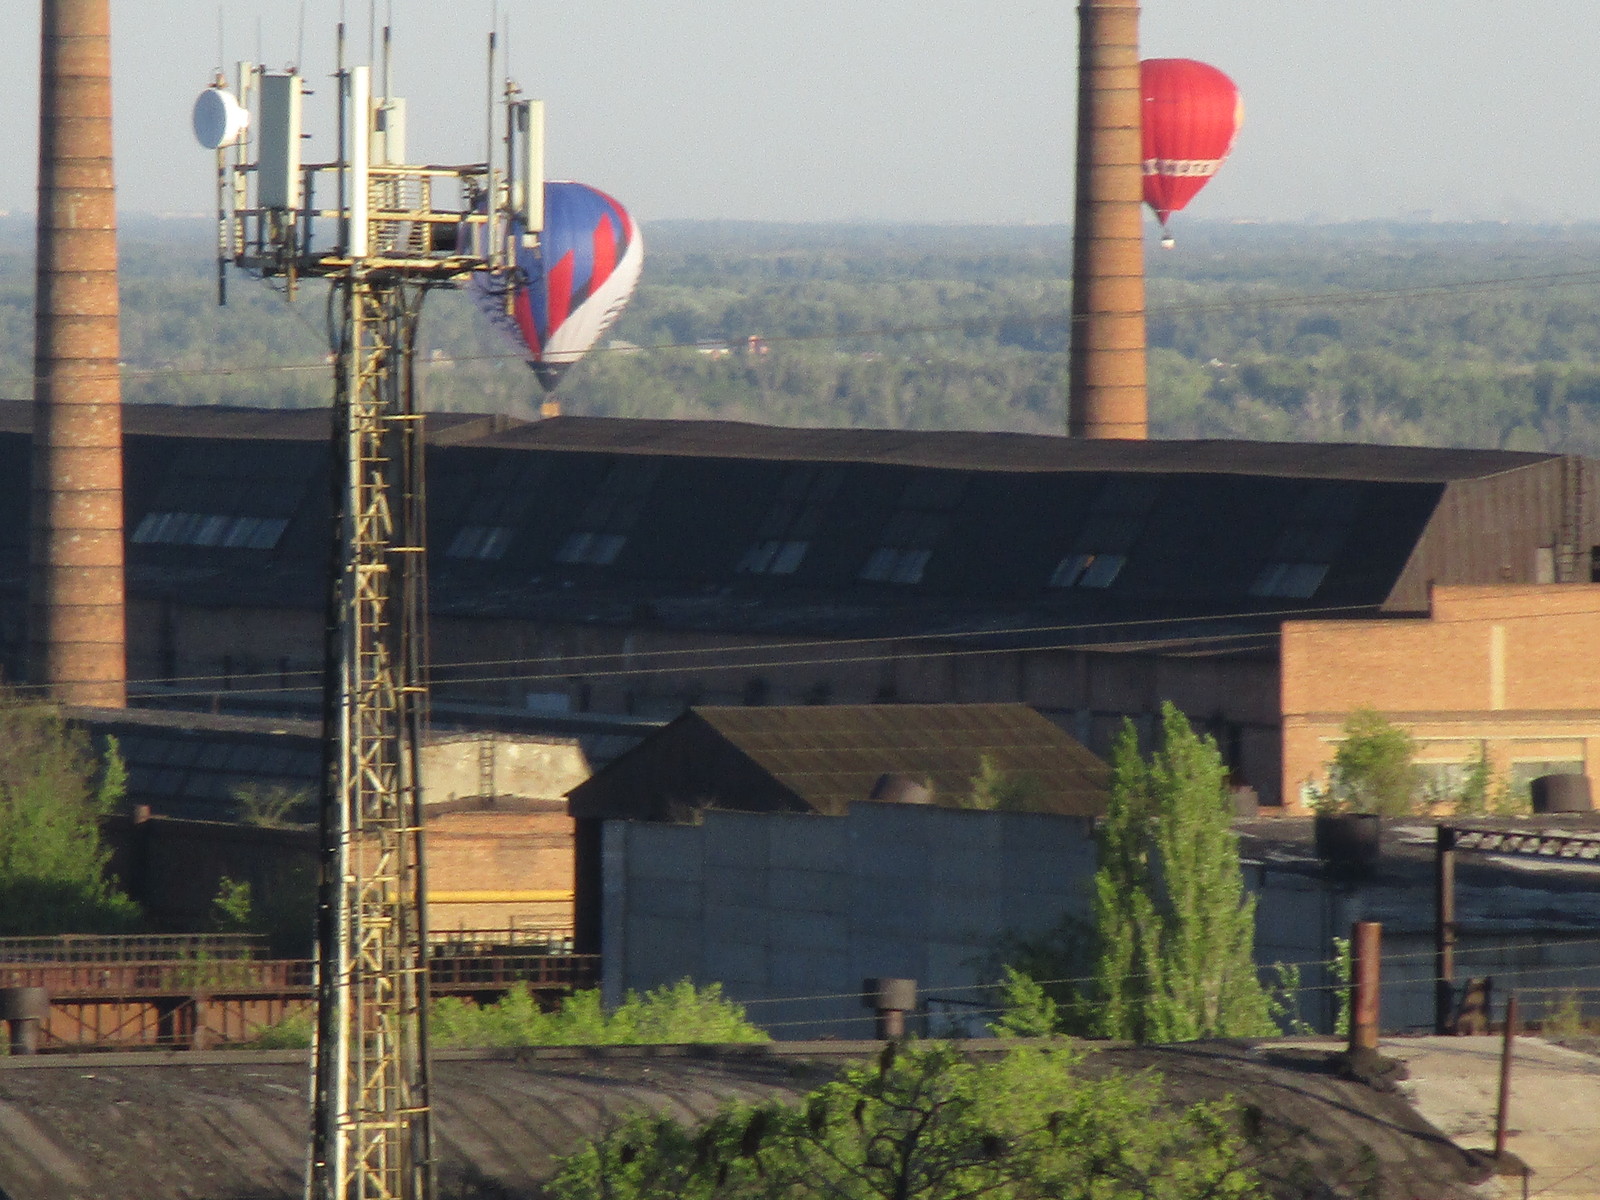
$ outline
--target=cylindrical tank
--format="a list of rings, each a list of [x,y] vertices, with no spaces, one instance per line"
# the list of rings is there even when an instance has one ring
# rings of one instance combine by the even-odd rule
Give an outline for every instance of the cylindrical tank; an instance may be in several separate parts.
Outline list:
[[[906,804],[933,804],[933,795],[929,788],[923,783],[903,774],[886,773],[879,776],[871,789],[867,798],[872,800]]]
[[[126,695],[122,466],[115,193],[113,177],[109,0],[45,0],[42,6],[41,91],[37,234],[35,374],[30,532],[29,681],[64,703],[120,707]]]
[[[1316,854],[1333,874],[1357,875],[1365,874],[1376,864],[1381,852],[1381,818],[1375,813],[1341,813],[1315,816],[1312,822]]]
[[[1534,779],[1531,785],[1532,806],[1534,813],[1545,814],[1568,813],[1584,813],[1592,811],[1593,806],[1589,779],[1586,775],[1574,773],[1560,773],[1542,776]]]
[[[1083,0],[1079,8],[1080,27],[1072,327],[1070,336],[1068,430],[1074,437],[1140,439],[1147,437],[1146,340],[1143,244],[1142,98],[1138,38],[1139,7],[1136,0]]]
[[[10,1053],[15,1056],[32,1055],[38,1053],[41,1025],[49,1014],[49,993],[44,987],[19,986],[0,988],[0,1019],[8,1025]]]

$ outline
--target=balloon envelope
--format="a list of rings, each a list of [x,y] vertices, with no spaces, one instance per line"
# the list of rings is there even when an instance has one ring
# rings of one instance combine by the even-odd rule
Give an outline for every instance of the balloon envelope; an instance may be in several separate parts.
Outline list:
[[[1231,151],[1243,117],[1242,101],[1233,80],[1216,68],[1191,59],[1152,59],[1141,62],[1144,198],[1164,226],[1172,213],[1182,210],[1216,172]]]
[[[636,223],[617,201],[597,189],[575,182],[553,181],[544,183],[545,225],[536,248],[518,250],[515,275],[481,272],[473,276],[470,292],[481,311],[521,350],[546,391],[555,387],[563,373],[589,350],[617,318],[636,287],[642,267],[643,241]]]

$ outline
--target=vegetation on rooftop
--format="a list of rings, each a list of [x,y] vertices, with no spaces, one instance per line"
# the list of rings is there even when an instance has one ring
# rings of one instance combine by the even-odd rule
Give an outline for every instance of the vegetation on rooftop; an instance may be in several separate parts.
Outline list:
[[[441,997],[432,1004],[429,1036],[435,1046],[478,1048],[577,1045],[718,1044],[766,1042],[769,1034],[750,1022],[743,1008],[723,996],[718,983],[701,988],[685,980],[642,993],[629,992],[620,1006],[607,1011],[597,989],[575,991],[552,1010],[543,1010],[525,984],[514,985],[501,1000],[482,1005],[456,997]],[[259,1034],[254,1044],[260,1048],[294,1048],[311,1044],[312,1020],[308,1013],[295,1015]]]
[[[1414,760],[1415,739],[1405,730],[1393,724],[1372,708],[1360,708],[1350,714],[1344,726],[1342,738],[1329,765],[1327,786],[1313,791],[1313,808],[1318,814],[1369,813],[1392,817],[1407,816],[1416,812],[1422,797],[1423,777]]]

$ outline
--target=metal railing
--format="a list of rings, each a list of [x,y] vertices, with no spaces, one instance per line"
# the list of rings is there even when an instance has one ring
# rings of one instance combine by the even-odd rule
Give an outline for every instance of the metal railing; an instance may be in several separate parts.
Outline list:
[[[266,936],[253,934],[198,934],[86,935],[67,934],[54,936],[0,937],[0,963],[152,963],[176,960],[238,960],[264,957],[268,944]]]

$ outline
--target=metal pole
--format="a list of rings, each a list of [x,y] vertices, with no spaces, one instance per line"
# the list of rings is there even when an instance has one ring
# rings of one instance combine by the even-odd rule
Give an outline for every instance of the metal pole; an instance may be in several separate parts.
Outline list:
[[[1350,1036],[1349,1050],[1377,1050],[1379,1035],[1381,923],[1359,920],[1352,925],[1351,941],[1353,957]]]
[[[1452,828],[1441,824],[1436,831],[1435,892],[1435,1033],[1441,1035],[1450,1032],[1454,1005],[1454,951],[1456,936],[1455,893],[1455,851],[1456,831]]]
[[[1500,1069],[1495,1141],[1495,1156],[1500,1159],[1506,1153],[1507,1128],[1514,1040],[1518,1017],[1518,1004],[1514,992],[1508,992]]]
[[[315,1138],[311,1193],[314,1200],[407,1200],[431,1195],[432,1151],[426,1056],[427,971],[421,866],[421,817],[417,746],[424,684],[414,641],[422,533],[412,520],[417,416],[406,367],[420,293],[393,281],[376,281],[359,260],[341,283],[345,302],[336,422],[341,454],[339,574],[330,716],[337,734],[324,807],[328,897],[323,913]]]

